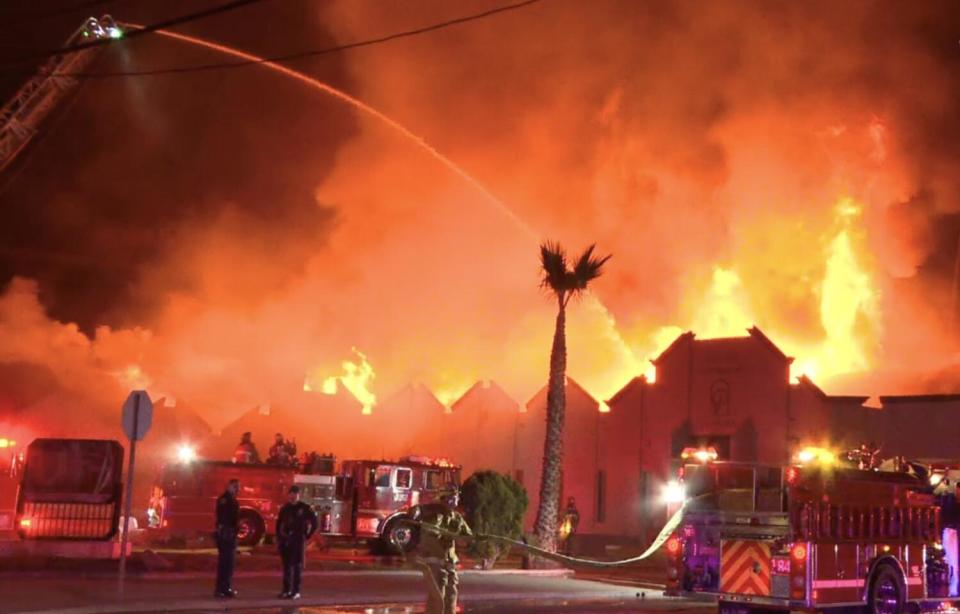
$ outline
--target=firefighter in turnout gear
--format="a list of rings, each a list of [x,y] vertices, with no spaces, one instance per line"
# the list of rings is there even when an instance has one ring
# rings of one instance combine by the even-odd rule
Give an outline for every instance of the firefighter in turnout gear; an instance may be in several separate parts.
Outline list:
[[[574,538],[577,532],[580,519],[580,515],[576,505],[575,498],[571,496],[568,499],[566,507],[564,511],[560,528],[560,535],[564,548],[565,553],[569,555],[573,553]]]
[[[237,593],[232,587],[232,579],[234,568],[237,544],[239,509],[237,498],[239,490],[239,483],[238,479],[231,479],[223,494],[217,499],[216,508],[216,524],[215,539],[218,551],[218,558],[215,597],[222,598],[231,598],[236,597]]]
[[[297,465],[297,454],[295,441],[286,441],[281,433],[275,434],[275,443],[270,447],[267,462],[269,464],[273,464],[285,466]]]
[[[300,598],[301,578],[305,555],[306,543],[318,528],[317,516],[311,506],[301,501],[299,487],[295,485],[288,490],[288,502],[280,509],[276,524],[276,536],[283,566],[283,589],[279,597],[296,600]]]
[[[414,564],[420,568],[427,582],[428,588],[428,599],[425,614],[455,614],[457,609],[458,591],[458,582],[456,546],[454,537],[429,530],[431,526],[436,527],[445,532],[465,537],[472,537],[473,533],[462,515],[456,510],[459,500],[459,490],[455,487],[451,487],[442,493],[442,498],[437,502],[415,506],[410,513],[412,520],[420,522],[419,539],[415,553]]]
[[[241,440],[236,446],[233,457],[233,462],[238,463],[260,463],[261,461],[256,447],[252,440],[252,435],[249,431],[242,434]]]

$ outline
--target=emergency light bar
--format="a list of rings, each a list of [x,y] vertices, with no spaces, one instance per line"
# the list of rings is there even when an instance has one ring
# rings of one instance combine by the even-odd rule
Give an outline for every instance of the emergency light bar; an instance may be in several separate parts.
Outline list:
[[[693,459],[701,463],[706,463],[717,460],[718,454],[714,447],[697,448],[687,447],[681,453],[681,460],[688,460]]]

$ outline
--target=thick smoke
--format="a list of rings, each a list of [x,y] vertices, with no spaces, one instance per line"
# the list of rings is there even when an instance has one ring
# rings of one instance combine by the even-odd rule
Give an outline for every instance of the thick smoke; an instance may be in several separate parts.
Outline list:
[[[381,398],[420,380],[444,397],[465,391],[477,378],[492,378],[523,402],[546,380],[554,304],[537,290],[536,242],[555,237],[575,250],[594,242],[615,255],[594,294],[570,308],[570,373],[599,397],[607,397],[642,368],[661,326],[693,327],[716,266],[736,271],[757,325],[813,342],[826,334],[818,311],[827,242],[837,228],[836,205],[845,196],[862,204],[860,256],[876,287],[882,322],[863,324],[875,370],[944,363],[948,354],[937,331],[948,319],[953,254],[958,168],[956,101],[958,10],[947,3],[654,3],[547,0],[532,7],[451,29],[306,63],[302,68],[387,112],[477,177],[525,222],[518,225],[496,204],[382,123],[262,68],[87,83],[1,197],[4,278],[8,279],[0,351],[4,364],[33,369],[39,387],[68,390],[112,412],[131,385],[185,400],[218,425],[258,403],[295,403],[306,376],[338,373],[356,346],[376,369],[375,390]],[[266,54],[370,37],[487,7],[489,3],[381,2],[291,3],[194,24],[189,32]],[[101,68],[170,66],[223,58],[160,39],[134,42],[103,57]]]

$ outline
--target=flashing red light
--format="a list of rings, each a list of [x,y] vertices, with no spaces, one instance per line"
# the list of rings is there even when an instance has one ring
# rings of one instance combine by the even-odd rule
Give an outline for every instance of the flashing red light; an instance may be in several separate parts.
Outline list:
[[[674,536],[669,539],[666,544],[667,550],[669,554],[674,555],[679,554],[681,547],[681,541],[678,537]]]
[[[807,547],[803,544],[796,544],[792,549],[791,553],[793,558],[798,561],[805,561],[807,554]]]
[[[795,467],[789,467],[786,472],[786,481],[788,485],[795,485],[799,480],[800,476],[800,472],[799,468]]]

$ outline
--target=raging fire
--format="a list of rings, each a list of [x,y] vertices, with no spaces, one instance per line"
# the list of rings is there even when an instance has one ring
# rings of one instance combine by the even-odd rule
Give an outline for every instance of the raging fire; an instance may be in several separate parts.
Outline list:
[[[329,395],[335,395],[341,385],[355,397],[362,405],[362,413],[366,415],[372,414],[373,409],[377,402],[377,397],[371,390],[371,385],[376,376],[375,371],[364,353],[354,347],[350,349],[356,357],[356,361],[344,360],[341,364],[342,371],[341,375],[326,376],[309,375],[305,378],[303,388],[304,392],[313,392],[316,387],[315,382],[323,380],[319,387],[322,393]]]
[[[838,375],[863,372],[871,367],[870,349],[879,325],[879,301],[863,230],[859,225],[862,215],[862,206],[852,199],[844,197],[835,204],[833,228],[821,237],[824,248],[815,252],[822,260],[822,277],[812,289],[818,300],[819,322],[822,333],[821,339],[812,343],[807,339],[800,339],[790,330],[769,330],[776,342],[795,358],[791,368],[791,381],[802,375],[822,381]],[[760,317],[753,312],[743,281],[734,267],[714,266],[708,289],[689,298],[696,306],[686,328],[695,332],[699,338],[742,336],[747,328],[756,325],[766,328]],[[658,328],[650,338],[648,360],[656,358],[683,331],[681,327],[671,325]],[[656,381],[656,370],[651,364],[644,373],[649,382]]]

